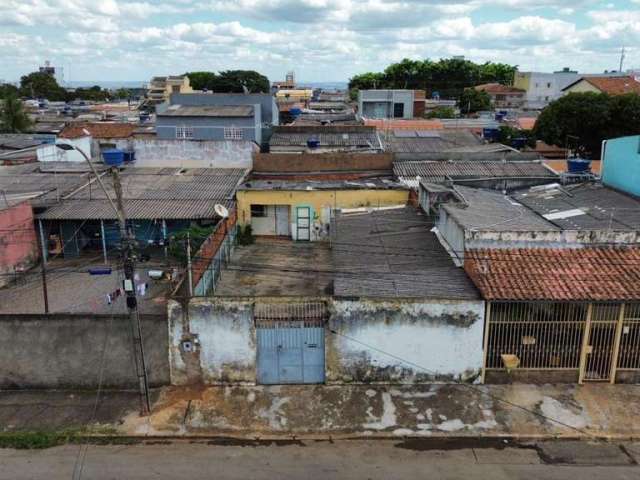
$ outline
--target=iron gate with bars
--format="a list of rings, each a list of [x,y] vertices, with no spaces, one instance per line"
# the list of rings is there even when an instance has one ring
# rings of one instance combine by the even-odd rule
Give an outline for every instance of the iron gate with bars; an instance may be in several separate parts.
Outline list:
[[[262,384],[302,384],[323,383],[325,378],[324,336],[327,313],[326,305],[320,301],[315,303],[286,304],[256,304],[254,308],[254,316],[256,324],[257,348],[257,383]]]
[[[640,303],[603,303],[505,302],[492,302],[488,304],[485,329],[484,370],[504,370],[508,367],[524,370],[573,370],[578,372],[578,382],[614,382],[618,371],[640,371]]]

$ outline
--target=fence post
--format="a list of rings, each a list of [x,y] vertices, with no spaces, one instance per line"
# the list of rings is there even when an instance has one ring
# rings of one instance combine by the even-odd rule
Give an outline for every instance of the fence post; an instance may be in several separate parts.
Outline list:
[[[590,338],[591,318],[592,317],[593,303],[588,303],[587,313],[582,341],[581,353],[580,357],[579,378],[578,383],[582,385],[585,375],[586,367],[588,350]]]
[[[616,327],[614,342],[611,365],[610,383],[614,385],[616,375],[621,338],[625,314],[625,303],[621,303],[618,320]]]
[[[481,383],[484,384],[486,377],[486,368],[488,352],[489,336],[490,330],[491,308],[491,302],[487,302],[485,312],[484,338],[483,341],[483,358],[481,378]]]

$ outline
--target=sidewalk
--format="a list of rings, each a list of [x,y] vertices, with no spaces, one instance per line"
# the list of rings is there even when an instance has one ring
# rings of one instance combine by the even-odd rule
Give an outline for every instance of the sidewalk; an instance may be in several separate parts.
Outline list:
[[[338,386],[203,387],[195,388],[166,387],[154,393],[155,400],[152,416],[143,418],[138,416],[138,398],[134,392],[103,392],[94,418],[95,392],[0,392],[0,431],[61,429],[82,427],[91,421],[104,431],[118,435],[135,436],[274,438],[433,437],[512,437],[524,439],[549,438],[600,438],[621,439],[640,438],[640,387],[632,385],[450,385],[432,385],[402,386],[362,385]]]

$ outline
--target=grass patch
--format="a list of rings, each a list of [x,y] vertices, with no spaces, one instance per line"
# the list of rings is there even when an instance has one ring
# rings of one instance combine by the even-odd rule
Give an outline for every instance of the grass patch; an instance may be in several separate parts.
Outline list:
[[[35,431],[3,432],[0,433],[0,448],[25,449],[45,449],[72,442],[79,437],[79,431]]]

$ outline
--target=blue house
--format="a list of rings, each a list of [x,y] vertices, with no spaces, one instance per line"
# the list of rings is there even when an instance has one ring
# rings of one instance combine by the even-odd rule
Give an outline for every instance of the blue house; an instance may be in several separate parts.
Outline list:
[[[640,196],[640,135],[631,136],[605,140],[602,148],[602,182],[606,185],[619,190],[636,196]]]

